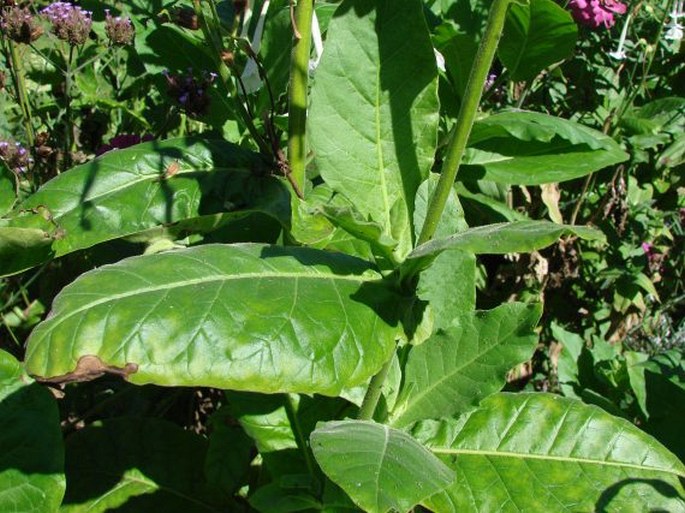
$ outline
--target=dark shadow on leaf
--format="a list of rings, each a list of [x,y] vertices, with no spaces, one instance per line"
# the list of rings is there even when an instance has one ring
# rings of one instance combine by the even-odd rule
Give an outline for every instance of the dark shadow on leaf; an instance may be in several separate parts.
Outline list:
[[[628,488],[638,486],[642,488],[648,487],[659,493],[663,498],[685,500],[685,498],[670,484],[658,479],[650,479],[628,478],[616,483],[604,490],[596,503],[595,509],[595,513],[608,513],[614,510],[612,506],[612,501],[623,491]],[[651,508],[647,510],[651,513],[668,513],[668,510],[657,508]],[[642,495],[640,491],[632,490],[636,495]]]

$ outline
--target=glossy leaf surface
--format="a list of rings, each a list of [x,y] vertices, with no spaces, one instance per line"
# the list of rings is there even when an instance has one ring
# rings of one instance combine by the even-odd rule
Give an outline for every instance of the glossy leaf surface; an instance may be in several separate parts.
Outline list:
[[[479,311],[467,313],[454,320],[451,327],[439,331],[419,346],[412,348],[407,360],[403,388],[396,408],[391,417],[391,426],[403,427],[423,419],[446,417],[465,412],[478,405],[480,400],[501,389],[505,382],[506,373],[516,365],[530,359],[537,344],[538,337],[534,330],[543,310],[540,305],[526,305],[522,303],[509,303],[489,311]]]
[[[483,401],[478,409],[461,419],[422,423],[415,432],[416,436],[457,473],[457,479],[449,489],[434,496],[424,503],[431,510],[443,512],[469,512],[492,511],[510,512],[539,511],[571,512],[582,511],[646,511],[656,509],[667,511],[681,511],[685,506],[683,488],[678,479],[685,477],[685,466],[671,453],[655,440],[627,421],[612,416],[597,407],[586,405],[578,401],[541,393],[523,394],[497,394]]]
[[[169,513],[217,513],[230,509],[230,504],[218,490],[207,483],[203,475],[203,467],[207,444],[206,439],[161,419],[123,417],[103,421],[80,430],[68,438],[66,449],[67,492],[60,513],[103,513],[107,512],[134,513],[161,511]]]
[[[365,511],[373,513],[384,513],[388,511],[407,511],[426,498],[443,489],[453,481],[454,475],[450,469],[407,434],[384,425],[366,421],[336,421],[320,425],[311,435],[311,445],[314,456],[326,475],[339,486]]]
[[[412,238],[412,217],[414,196],[420,184],[428,176],[437,140],[438,111],[437,88],[437,70],[428,31],[423,19],[422,4],[419,0],[347,0],[340,5],[329,25],[325,48],[312,88],[309,124],[315,163],[326,183],[349,198],[363,217],[380,224],[388,236],[398,242],[397,255],[399,260],[410,250]]]
[[[366,262],[347,256],[303,248],[284,248],[254,244],[230,246],[212,245],[133,258],[86,273],[62,291],[53,304],[51,316],[34,330],[27,345],[26,367],[31,374],[57,380],[85,378],[107,371],[127,375],[130,382],[212,387],[265,392],[300,392],[336,395],[342,388],[359,384],[373,375],[392,354],[397,327],[393,316],[397,315],[399,298],[380,282],[380,277]]]
[[[49,391],[31,380],[23,371],[20,363],[5,351],[0,351],[0,510],[4,513],[54,513],[60,505],[65,488],[63,445],[56,403]]]
[[[532,79],[547,67],[566,58],[573,52],[578,32],[577,26],[569,12],[550,0],[531,0],[528,6],[512,5],[508,13],[501,42],[498,48],[498,55],[514,81],[527,81]]]
[[[484,179],[507,184],[533,185],[561,182],[584,176],[605,167],[627,160],[628,156],[614,140],[600,132],[571,121],[539,113],[518,111],[495,114],[476,122],[472,130],[460,175],[460,180]]]
[[[73,168],[50,181],[16,208],[9,218],[8,227],[57,231],[59,235],[51,246],[55,257],[102,242],[162,227],[175,234],[209,231],[253,212],[262,212],[287,225],[289,214],[289,194],[284,185],[275,178],[262,176],[267,171],[261,157],[224,141],[179,138],[160,142],[149,142],[125,149],[109,152],[86,164]],[[2,270],[7,274],[21,270],[9,267]],[[30,246],[14,258],[31,251]],[[46,228],[46,218],[51,221]]]

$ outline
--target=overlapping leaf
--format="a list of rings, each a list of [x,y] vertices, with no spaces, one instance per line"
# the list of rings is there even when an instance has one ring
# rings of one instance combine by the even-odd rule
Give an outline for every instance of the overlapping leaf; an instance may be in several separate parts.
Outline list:
[[[517,111],[496,114],[476,122],[472,130],[460,175],[461,179],[485,179],[508,184],[534,185],[567,181],[627,160],[628,156],[614,140],[602,133],[571,121],[539,113]]]
[[[84,379],[106,371],[127,375],[130,382],[213,387],[264,392],[299,392],[337,395],[343,388],[360,384],[374,374],[391,355],[398,330],[396,317],[401,314],[401,300],[380,281],[380,276],[364,261],[347,256],[303,248],[284,248],[255,244],[227,246],[213,245],[133,258],[86,273],[61,292],[54,302],[51,316],[34,330],[28,341],[26,368],[33,375],[56,380]]]
[[[60,504],[65,491],[64,458],[57,406],[49,391],[31,380],[23,371],[19,362],[6,352],[0,350],[0,510],[4,513],[55,513]]]
[[[503,304],[494,310],[464,313],[452,322],[452,327],[439,331],[422,344],[412,349],[407,360],[403,388],[396,408],[391,417],[390,423],[399,428],[424,419],[445,417],[465,412],[477,405],[480,400],[501,389],[505,382],[506,373],[516,365],[531,358],[538,340],[534,329],[542,312],[540,305],[527,305],[520,303]]]
[[[91,162],[74,168],[50,181],[8,215],[7,228],[44,230],[54,239],[51,248],[55,257],[102,242],[163,226],[173,233],[207,231],[254,212],[264,213],[286,225],[289,215],[289,195],[285,186],[275,178],[264,177],[265,165],[259,156],[227,142],[218,140],[178,138],[160,142],[149,142],[130,148],[107,153]],[[0,256],[6,264],[0,271],[5,274],[21,271],[37,263],[30,243],[26,248],[10,253],[0,246]],[[44,239],[39,239],[34,246],[43,245]]]
[[[407,434],[384,425],[366,421],[335,421],[320,425],[311,435],[311,445],[314,456],[326,475],[339,486],[365,511],[375,513],[384,513],[391,510],[403,512],[409,510],[425,498],[443,489],[453,481],[454,474],[439,460]]]
[[[398,242],[396,252],[398,261],[410,250],[412,241],[412,217],[414,196],[421,182],[427,177],[432,161],[437,139],[438,112],[437,89],[437,70],[428,31],[423,20],[422,2],[415,0],[346,0],[339,7],[329,24],[325,50],[312,88],[309,120],[311,139],[316,164],[323,178],[332,188],[348,197],[363,216],[381,225],[387,236]]]
[[[679,480],[685,477],[685,466],[672,454],[655,440],[627,421],[612,416],[597,407],[557,396],[537,393],[533,394],[497,394],[482,402],[479,408],[465,418],[423,423],[414,434],[457,473],[456,482],[445,491],[435,495],[423,503],[431,510],[443,512],[467,512],[500,511],[508,512],[541,511],[569,512],[584,511],[683,511],[685,492]]]

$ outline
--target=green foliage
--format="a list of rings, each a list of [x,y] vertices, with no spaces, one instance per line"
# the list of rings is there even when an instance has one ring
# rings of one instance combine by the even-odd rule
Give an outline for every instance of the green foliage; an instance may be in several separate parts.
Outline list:
[[[0,34],[7,117],[0,126],[12,134],[0,148],[0,420],[0,510],[4,512],[293,511],[590,511],[683,510],[684,448],[677,421],[685,412],[683,350],[674,323],[683,307],[683,153],[684,100],[675,80],[683,65],[650,74],[672,50],[657,39],[645,65],[614,66],[605,51],[611,37],[577,27],[570,14],[552,0],[369,0],[317,1],[323,55],[316,40],[311,62],[290,48],[311,39],[309,24],[298,23],[312,2],[256,1],[243,13],[236,2],[147,2],[131,0],[110,5],[114,15],[131,16],[136,33],[133,45],[109,45],[101,3],[83,2],[94,11],[93,29],[84,45],[71,46],[48,30],[29,47]],[[656,31],[635,7],[635,30]],[[590,92],[601,92],[601,102],[590,106]]]

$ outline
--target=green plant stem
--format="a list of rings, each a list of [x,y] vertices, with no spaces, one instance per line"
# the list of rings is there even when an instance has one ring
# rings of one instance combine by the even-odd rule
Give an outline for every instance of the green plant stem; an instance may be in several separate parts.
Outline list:
[[[494,58],[498,42],[501,36],[508,7],[512,0],[494,0],[490,10],[485,32],[473,64],[460,108],[457,122],[447,152],[438,184],[429,204],[425,221],[416,245],[426,243],[434,236],[451,190],[455,181],[475,118],[482,95],[485,83]]]
[[[14,83],[18,101],[21,109],[28,145],[34,147],[35,135],[31,122],[31,113],[25,81],[22,63],[17,52],[17,45],[12,41],[8,40]]]
[[[388,360],[377,374],[372,377],[358,414],[358,419],[363,420],[372,420],[382,391],[382,388],[393,360],[391,356]]]
[[[70,44],[65,77],[65,89],[64,93],[65,97],[65,132],[63,170],[67,170],[71,164],[71,153],[73,142],[73,131],[71,105],[72,74],[73,74],[72,66],[74,54],[74,46]]]
[[[317,468],[313,460],[313,456],[310,448],[301,426],[297,413],[297,409],[295,405],[295,394],[285,394],[285,406],[287,415],[298,447],[302,453],[309,473],[311,476],[314,482],[318,483],[318,475],[316,469]]]
[[[294,188],[304,192],[306,153],[306,124],[308,81],[308,71],[311,46],[311,35],[314,0],[299,0],[295,9],[294,26],[295,39],[292,51],[290,70],[288,156],[291,178]]]

